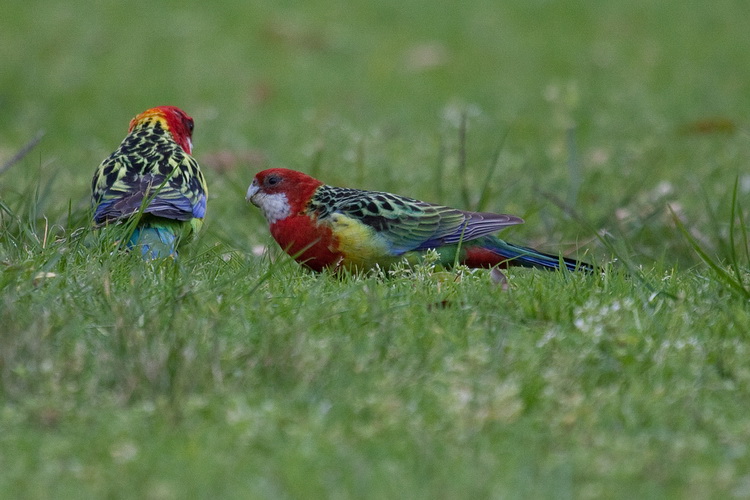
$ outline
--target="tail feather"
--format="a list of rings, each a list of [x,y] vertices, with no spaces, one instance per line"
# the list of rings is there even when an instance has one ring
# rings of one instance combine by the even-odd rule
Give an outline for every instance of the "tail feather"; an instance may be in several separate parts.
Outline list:
[[[577,260],[556,255],[548,254],[539,251],[529,247],[525,247],[508,243],[498,238],[493,238],[485,248],[501,256],[507,266],[518,266],[556,270],[564,268],[570,271],[577,271],[591,273],[598,271],[596,266]]]
[[[168,257],[176,258],[177,235],[172,227],[154,226],[138,226],[134,231],[128,243],[128,248],[138,248],[144,260],[151,260]]]

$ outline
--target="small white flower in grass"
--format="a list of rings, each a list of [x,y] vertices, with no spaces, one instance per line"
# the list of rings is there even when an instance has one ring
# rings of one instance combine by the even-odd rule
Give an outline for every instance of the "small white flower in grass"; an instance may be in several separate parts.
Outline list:
[[[659,182],[655,188],[652,193],[655,199],[659,199],[671,195],[674,191],[674,187],[672,183],[668,181],[664,180],[664,181]]]
[[[596,341],[602,337],[606,330],[615,328],[623,318],[623,314],[634,317],[636,329],[640,330],[641,326],[635,302],[632,298],[626,298],[621,300],[616,300],[608,304],[601,305],[597,301],[592,299],[582,306],[575,309],[573,324],[579,331],[590,334]]]
[[[602,147],[591,149],[588,155],[588,161],[594,165],[599,166],[606,166],[610,162],[611,156],[611,152],[609,149]]]
[[[113,460],[117,463],[125,463],[130,462],[135,459],[138,453],[138,448],[133,442],[125,441],[114,445],[110,450],[110,454]]]
[[[39,368],[41,373],[50,373],[52,372],[54,368],[54,364],[51,359],[45,359],[40,363]]]
[[[557,331],[553,329],[551,329],[547,331],[537,343],[535,347],[539,348],[543,347],[557,337]]]
[[[415,45],[409,48],[404,55],[404,63],[407,69],[414,72],[426,70],[445,65],[449,59],[449,54],[447,49],[443,44],[438,41],[432,41]]]
[[[454,102],[449,104],[443,108],[442,115],[443,121],[456,128],[460,126],[465,116],[468,119],[477,117],[482,115],[482,110],[477,104],[469,104],[458,102]]]

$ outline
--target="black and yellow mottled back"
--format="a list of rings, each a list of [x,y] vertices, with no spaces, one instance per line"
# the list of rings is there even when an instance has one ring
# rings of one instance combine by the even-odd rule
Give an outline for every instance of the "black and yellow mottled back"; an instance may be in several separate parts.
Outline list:
[[[393,255],[399,255],[409,251],[422,250],[472,240],[522,222],[518,217],[502,214],[471,212],[433,204],[385,192],[368,191],[322,185],[317,191],[308,205],[308,212],[317,219],[323,221],[335,214],[340,214],[371,227],[377,237],[385,244]]]
[[[153,117],[137,124],[114,152],[100,164],[92,180],[92,198],[95,209],[94,222],[100,225],[129,217],[140,209],[145,199],[149,200],[143,212],[158,217],[181,221],[204,218],[206,209],[207,187],[204,177],[197,163],[174,139],[161,120]]]

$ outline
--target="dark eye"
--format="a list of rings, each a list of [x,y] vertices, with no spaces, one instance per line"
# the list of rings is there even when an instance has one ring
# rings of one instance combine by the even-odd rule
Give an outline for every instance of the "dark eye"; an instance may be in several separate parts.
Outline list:
[[[265,183],[268,186],[274,186],[281,182],[281,177],[277,175],[271,175],[266,178]]]
[[[194,128],[194,123],[193,119],[188,119],[186,124],[189,131],[192,132]]]

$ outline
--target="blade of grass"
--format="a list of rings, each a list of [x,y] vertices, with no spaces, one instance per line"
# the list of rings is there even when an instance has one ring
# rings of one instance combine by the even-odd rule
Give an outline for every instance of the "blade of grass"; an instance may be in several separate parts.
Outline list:
[[[459,136],[458,153],[458,164],[460,183],[460,190],[463,206],[470,207],[469,181],[468,177],[467,164],[466,139],[467,123],[467,113],[462,111],[458,132]]]
[[[325,143],[321,140],[313,152],[313,154],[310,160],[309,172],[311,176],[315,177],[319,177],[322,165],[325,152]]]
[[[571,217],[589,232],[595,235],[598,240],[604,245],[611,254],[615,256],[618,260],[625,268],[629,276],[633,276],[637,280],[646,287],[649,292],[658,294],[676,300],[676,296],[662,289],[659,289],[646,279],[643,273],[639,272],[633,264],[606,238],[601,234],[584,218],[575,210],[558,197],[552,193],[544,191],[538,191],[545,197]]]
[[[738,214],[739,222],[743,244],[744,242],[745,264],[746,266],[750,267],[750,241],[748,237],[747,227],[744,216],[744,212],[741,206],[737,206],[739,207]]]
[[[443,200],[443,179],[445,164],[445,142],[441,134],[438,139],[439,140],[438,149],[438,155],[435,167],[435,176],[433,184],[435,187],[436,193],[435,200]]]
[[[568,152],[568,169],[570,177],[570,182],[568,194],[568,203],[572,206],[575,204],[582,181],[581,164],[578,156],[577,137],[576,135],[577,127],[573,125],[566,129],[566,141]]]
[[[356,157],[355,161],[356,175],[357,186],[363,186],[365,179],[365,138],[361,137],[357,142]]]
[[[739,261],[737,256],[735,236],[735,219],[737,210],[739,207],[739,202],[737,198],[739,183],[739,177],[737,176],[735,180],[730,210],[729,241],[729,253],[730,263],[735,274],[737,280],[744,289],[743,276],[739,265]]]
[[[499,163],[500,155],[510,130],[509,127],[503,134],[499,141],[487,170],[479,200],[476,207],[476,211],[482,211],[486,208],[491,192],[490,188],[493,175]]]
[[[711,258],[708,254],[698,243],[693,237],[674,211],[670,205],[669,209],[676,226],[684,236],[686,240],[696,253],[716,274],[718,279],[731,289],[737,292],[746,298],[750,299],[750,290],[747,289],[729,273],[715,260]]]
[[[700,187],[700,193],[703,200],[703,205],[707,213],[707,219],[711,221],[716,221],[721,220],[716,207],[715,197],[710,194],[705,185]],[[721,234],[721,228],[719,224],[710,224],[707,229],[711,231],[714,239],[721,253],[725,255],[729,255],[729,250],[727,247],[727,241]]]

